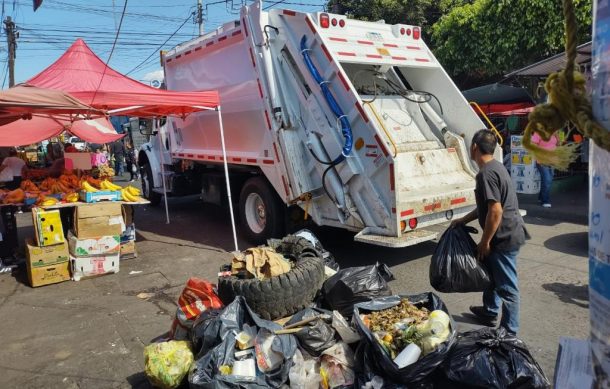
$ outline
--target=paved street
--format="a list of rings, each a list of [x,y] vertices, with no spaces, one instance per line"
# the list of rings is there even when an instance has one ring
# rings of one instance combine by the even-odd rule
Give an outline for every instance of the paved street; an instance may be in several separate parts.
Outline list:
[[[220,264],[229,260],[232,241],[227,210],[199,203],[196,197],[170,200],[171,224],[165,225],[163,208],[138,208],[136,215],[139,258],[122,262],[119,274],[75,282],[70,282],[33,289],[25,284],[25,272],[15,275],[0,275],[0,316],[2,320],[0,364],[0,388],[104,388],[147,387],[143,372],[142,347],[169,329],[176,299],[188,277],[193,276],[214,280]],[[587,291],[588,275],[586,226],[532,217],[527,217],[527,225],[533,238],[518,257],[522,299],[522,336],[548,376],[552,380],[559,336],[588,337],[588,304]],[[390,284],[395,293],[414,293],[431,290],[428,280],[428,266],[435,244],[430,242],[411,248],[396,250],[354,243],[351,234],[338,230],[326,229],[315,230],[326,247],[336,255],[341,266],[363,265],[381,261],[389,265],[397,278]],[[479,303],[480,294],[442,294],[443,298],[462,330],[475,327],[467,313],[469,305]],[[20,238],[31,234],[30,214],[20,215]],[[150,293],[151,297],[144,299],[137,297],[142,292]],[[247,247],[247,243],[242,241],[241,248]]]

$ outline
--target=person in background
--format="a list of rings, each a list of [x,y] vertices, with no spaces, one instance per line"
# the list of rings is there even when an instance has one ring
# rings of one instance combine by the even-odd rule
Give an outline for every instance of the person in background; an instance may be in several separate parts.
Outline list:
[[[134,149],[130,142],[126,142],[126,151],[127,151],[125,159],[126,161],[126,165],[127,169],[130,174],[130,182],[132,182],[138,178],[137,171],[137,160]]]
[[[63,155],[63,153],[57,155],[58,157],[53,161],[51,165],[48,169],[48,175],[54,178],[59,178],[63,173],[65,169],[65,159]]]
[[[476,177],[475,195],[476,207],[473,211],[459,219],[455,220],[452,224],[465,224],[478,219],[483,231],[481,240],[477,247],[478,260],[485,262],[493,280],[493,285],[483,293],[483,306],[471,306],[470,309],[480,323],[489,326],[495,326],[502,306],[502,313],[500,326],[505,328],[508,332],[516,335],[519,329],[520,302],[517,271],[517,257],[520,248],[529,237],[522,218],[519,212],[518,199],[510,177],[502,164],[493,157],[497,142],[494,132],[485,129],[479,131],[474,135],[470,149],[471,157],[479,167],[479,172]]]
[[[70,143],[65,143],[64,146],[64,152],[71,153],[79,152],[78,151],[78,149]]]
[[[550,195],[551,191],[554,173],[554,169],[552,167],[535,162],[541,177],[541,186],[538,199],[543,208],[552,208]],[[557,135],[554,133],[548,141],[543,140],[538,133],[534,132],[531,138],[532,143],[545,150],[552,150],[556,148],[559,142]]]
[[[13,177],[11,181],[6,182],[7,189],[14,190],[20,187],[23,175],[27,172],[27,166],[24,160],[23,160],[16,155],[18,155],[17,150],[13,148],[9,152],[9,156],[5,158],[0,166],[0,173],[6,169],[11,173]]]
[[[124,165],[126,150],[124,143],[120,139],[110,144],[109,152],[112,158],[114,158],[114,162],[115,176],[123,177],[124,171]]]

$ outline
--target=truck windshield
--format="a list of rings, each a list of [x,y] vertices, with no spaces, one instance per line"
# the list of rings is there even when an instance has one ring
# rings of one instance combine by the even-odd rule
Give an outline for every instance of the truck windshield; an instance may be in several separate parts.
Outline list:
[[[342,66],[350,80],[356,89],[359,95],[380,96],[394,96],[404,94],[404,85],[391,67],[384,67],[376,65],[360,64],[346,63],[342,63]]]

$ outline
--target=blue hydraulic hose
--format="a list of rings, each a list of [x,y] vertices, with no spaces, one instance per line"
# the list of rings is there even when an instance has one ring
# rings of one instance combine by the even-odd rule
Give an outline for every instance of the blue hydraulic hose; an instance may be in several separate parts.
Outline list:
[[[312,76],[320,87],[326,99],[329,106],[341,123],[342,131],[345,141],[342,151],[342,153],[330,164],[335,165],[343,161],[351,152],[353,144],[352,131],[349,121],[331,92],[328,86],[329,82],[324,80],[318,71],[310,58],[309,51],[306,44],[307,39],[304,35],[301,41],[301,51],[304,61]]]

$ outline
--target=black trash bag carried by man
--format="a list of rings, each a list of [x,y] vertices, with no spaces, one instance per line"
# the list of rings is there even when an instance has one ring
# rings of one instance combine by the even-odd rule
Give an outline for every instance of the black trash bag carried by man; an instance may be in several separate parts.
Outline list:
[[[550,384],[541,368],[531,355],[524,342],[513,335],[507,333],[503,327],[498,329],[490,328],[484,328],[459,334],[456,343],[450,352],[443,367],[444,374],[451,384],[457,387],[466,387],[508,389],[543,389],[550,388]]]
[[[230,304],[218,315],[213,314],[200,322],[206,326],[201,328],[201,332],[196,331],[192,341],[201,345],[200,356],[205,347],[209,350],[194,362],[188,377],[190,389],[219,388],[225,389],[246,388],[279,388],[288,381],[292,358],[297,350],[297,341],[293,335],[273,335],[274,331],[283,329],[279,324],[262,319],[248,307],[243,297],[237,296],[234,301]],[[234,366],[237,359],[239,333],[244,330],[247,326],[256,330],[256,347],[247,347],[245,351],[251,353],[246,359],[254,358],[259,370],[263,370],[260,365],[266,362],[265,355],[270,355],[276,360],[273,366],[266,366],[263,372],[253,377],[234,375],[222,370]],[[209,336],[213,339],[207,344],[196,336]],[[259,338],[270,340],[263,345],[258,344]]]
[[[432,256],[429,271],[430,285],[438,291],[445,293],[457,293],[482,292],[489,288],[491,284],[490,276],[484,264],[477,260],[476,251],[477,245],[469,233],[476,233],[476,229],[462,224],[458,224],[448,228],[442,236]]]
[[[445,360],[456,339],[456,326],[443,301],[436,294],[428,292],[416,295],[383,297],[367,302],[358,303],[354,308],[353,319],[358,330],[363,335],[356,354],[358,364],[364,367],[364,371],[373,373],[397,384],[406,384],[409,388],[414,387],[426,386],[432,378],[432,374]],[[446,340],[440,344],[432,351],[422,356],[414,363],[399,369],[397,365],[364,322],[359,314],[389,309],[400,304],[405,298],[418,308],[424,307],[430,312],[437,310],[443,310],[449,317],[450,333]]]
[[[356,303],[367,301],[380,297],[393,295],[387,282],[394,280],[394,276],[388,267],[384,264],[377,263],[371,266],[353,267],[341,269],[334,275],[324,282],[322,289],[322,296],[328,308],[339,311],[345,317],[349,318],[353,313],[353,308]]]

